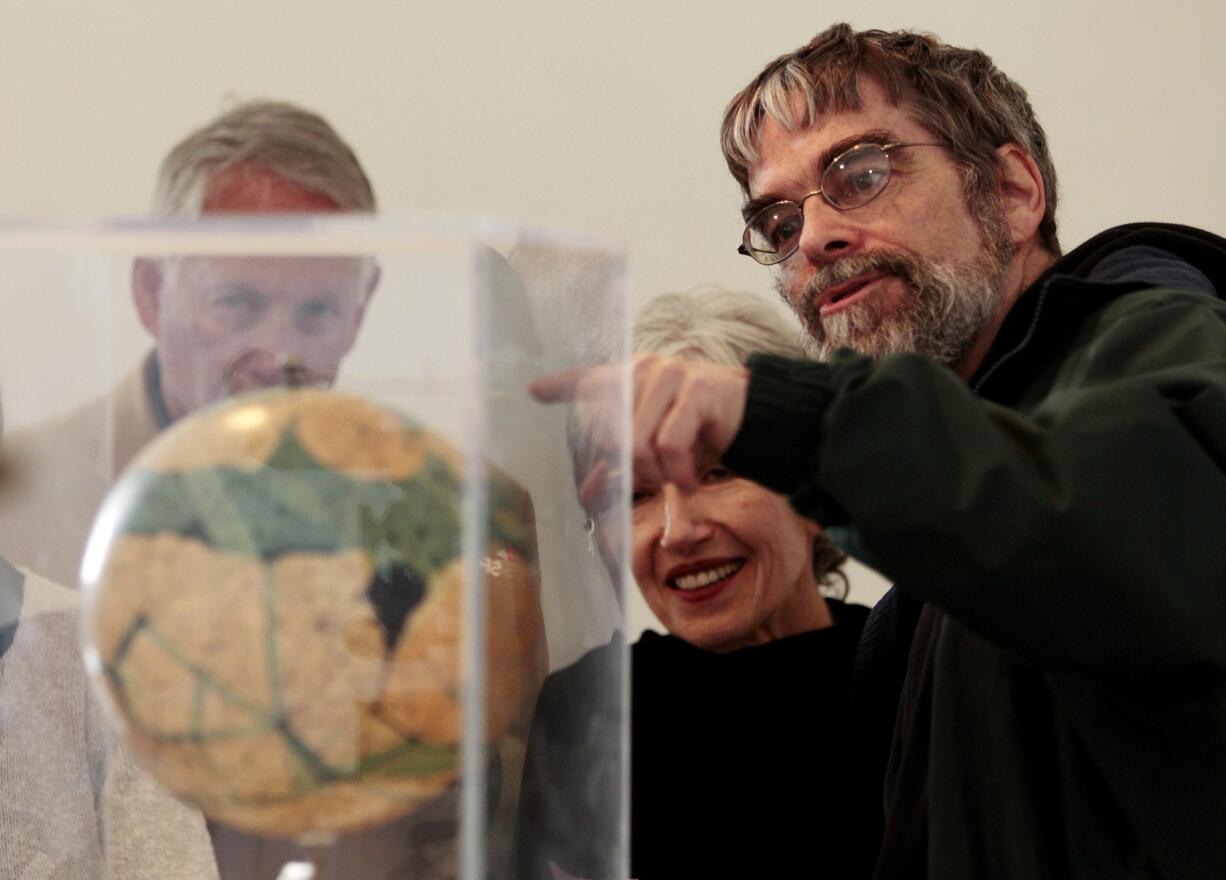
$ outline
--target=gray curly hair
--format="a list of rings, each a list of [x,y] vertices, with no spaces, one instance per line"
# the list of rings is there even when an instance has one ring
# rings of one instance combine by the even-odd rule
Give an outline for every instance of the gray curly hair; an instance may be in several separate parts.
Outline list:
[[[639,310],[633,326],[633,351],[700,360],[730,366],[744,364],[754,352],[765,352],[795,359],[806,359],[804,335],[793,319],[763,297],[756,294],[707,285],[684,292],[658,295]],[[825,594],[841,598],[847,594],[848,582],[840,569],[847,555],[823,533],[814,540],[812,568]],[[568,422],[568,438],[575,470],[576,482],[580,483],[595,464],[597,453],[589,437],[584,419],[573,413]]]

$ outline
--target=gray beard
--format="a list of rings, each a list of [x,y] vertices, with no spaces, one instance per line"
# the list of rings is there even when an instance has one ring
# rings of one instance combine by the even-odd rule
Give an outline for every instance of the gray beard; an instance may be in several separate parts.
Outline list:
[[[904,352],[915,353],[954,369],[958,366],[996,315],[1004,298],[1004,279],[1011,253],[986,248],[981,261],[962,265],[936,263],[892,249],[880,249],[839,260],[818,271],[805,287],[794,304],[777,281],[776,288],[796,313],[807,332],[806,346],[813,358],[826,361],[839,348],[849,348],[873,358]],[[816,304],[819,293],[870,272],[883,272],[896,276],[906,289],[900,305],[890,312],[880,296],[873,295],[823,319]]]

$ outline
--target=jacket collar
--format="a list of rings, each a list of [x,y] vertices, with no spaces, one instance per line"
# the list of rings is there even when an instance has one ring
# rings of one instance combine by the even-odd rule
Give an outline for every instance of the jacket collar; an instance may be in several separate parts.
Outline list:
[[[1188,262],[1202,271],[1220,294],[1226,293],[1226,239],[1206,231],[1182,225],[1148,222],[1120,225],[1107,230],[1091,238],[1049,267],[1044,276],[1066,275],[1084,279],[1108,256],[1126,248],[1143,245],[1166,251]],[[1036,284],[1043,282],[1042,276]]]
[[[970,386],[977,391],[1002,363],[1029,345],[1036,332],[1039,318],[1057,310],[1070,320],[1097,307],[1104,301],[1147,286],[1142,282],[1099,284],[1088,281],[1095,268],[1108,256],[1130,247],[1147,246],[1164,250],[1192,264],[1207,276],[1221,296],[1226,294],[1226,239],[1196,228],[1174,224],[1154,223],[1133,223],[1111,228],[1091,238],[1049,266],[1019,297],[1005,319],[980,367],[970,381]],[[1064,295],[1070,285],[1078,288],[1076,296]]]

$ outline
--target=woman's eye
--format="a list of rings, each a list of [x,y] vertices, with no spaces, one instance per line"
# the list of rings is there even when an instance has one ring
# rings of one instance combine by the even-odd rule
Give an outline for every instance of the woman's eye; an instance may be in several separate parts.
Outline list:
[[[703,476],[703,481],[713,483],[722,482],[731,479],[735,476],[730,470],[721,466],[710,468]]]

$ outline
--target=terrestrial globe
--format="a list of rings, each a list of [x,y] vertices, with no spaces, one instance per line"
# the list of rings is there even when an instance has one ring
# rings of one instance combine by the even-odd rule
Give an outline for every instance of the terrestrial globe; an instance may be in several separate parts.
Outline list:
[[[166,787],[216,819],[257,834],[292,835],[339,832],[389,821],[441,796],[458,783],[466,688],[478,686],[463,662],[472,590],[480,590],[487,610],[482,735],[492,740],[523,721],[543,671],[544,654],[532,505],[521,487],[491,467],[479,468],[487,502],[481,559],[469,567],[480,576],[467,582],[462,525],[468,478],[464,456],[440,435],[379,404],[357,397],[313,388],[283,388],[236,397],[177,423],[145,449],[116,484],[96,519],[83,566],[86,661],[129,747]]]

